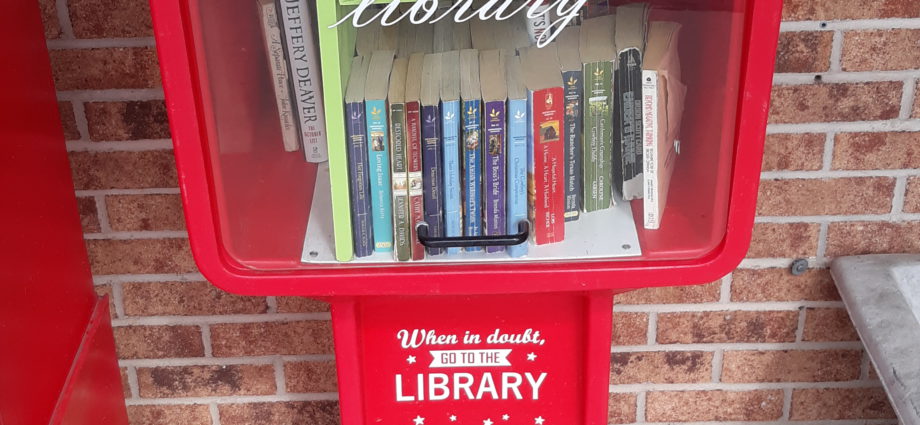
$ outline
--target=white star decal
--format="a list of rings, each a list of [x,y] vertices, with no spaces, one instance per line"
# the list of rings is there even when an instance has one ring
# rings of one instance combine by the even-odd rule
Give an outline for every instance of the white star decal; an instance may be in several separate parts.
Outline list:
[[[538,416],[538,417],[534,419],[535,425],[541,425],[543,424],[545,420],[542,416]]]
[[[508,414],[504,414],[503,416],[502,414],[502,420],[507,421],[511,418],[510,417]]]
[[[455,415],[451,415],[449,418],[449,419],[451,422],[455,422],[457,420],[457,416]]]
[[[409,357],[408,355],[407,362],[410,364],[414,364],[416,361],[416,357],[411,355]]]
[[[483,425],[493,425],[494,422],[489,418],[483,420]]]
[[[531,352],[532,353],[527,354],[527,360],[530,361],[535,361],[535,360],[537,356],[535,353]]]
[[[417,417],[413,419],[415,425],[424,425],[425,418],[421,417],[422,416],[417,416]]]

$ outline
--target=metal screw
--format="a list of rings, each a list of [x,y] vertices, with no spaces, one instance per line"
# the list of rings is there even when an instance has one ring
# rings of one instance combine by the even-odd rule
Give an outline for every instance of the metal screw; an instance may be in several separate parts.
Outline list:
[[[793,261],[791,265],[790,270],[791,274],[797,276],[804,274],[808,269],[809,265],[808,260],[800,258]]]

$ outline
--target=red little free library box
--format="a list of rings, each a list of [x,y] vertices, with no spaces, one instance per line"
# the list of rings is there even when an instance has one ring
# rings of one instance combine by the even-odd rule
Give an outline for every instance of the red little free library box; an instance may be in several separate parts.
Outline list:
[[[468,424],[607,424],[612,294],[643,287],[707,283],[720,278],[735,268],[748,250],[754,217],[782,4],[782,0],[652,0],[651,19],[678,21],[682,27],[678,53],[687,90],[681,129],[681,148],[660,230],[642,229],[641,201],[631,203],[639,249],[631,256],[588,255],[576,244],[546,256],[459,261],[445,255],[419,262],[324,261],[333,257],[331,218],[336,214],[327,200],[329,179],[322,166],[304,162],[302,152],[284,153],[255,0],[150,0],[190,241],[198,267],[213,284],[236,294],[315,297],[331,302],[342,421],[346,425],[377,423],[409,425]],[[341,125],[342,91],[354,47],[354,29],[346,23],[333,29],[328,26],[356,6],[353,0],[316,0],[327,126]],[[346,143],[329,139],[330,157]],[[328,172],[336,173],[336,162],[331,160]]]

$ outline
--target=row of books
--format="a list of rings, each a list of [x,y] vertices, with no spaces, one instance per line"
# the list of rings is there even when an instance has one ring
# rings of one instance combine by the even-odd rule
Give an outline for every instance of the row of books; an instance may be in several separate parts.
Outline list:
[[[306,161],[315,163],[327,161],[328,157],[325,122],[321,83],[316,30],[314,25],[315,3],[304,0],[284,0],[283,7],[278,0],[257,0],[257,4],[268,60],[279,119],[284,150],[292,152],[302,148]]]
[[[382,37],[380,27],[358,34],[357,56],[353,59],[345,95],[354,250],[356,258],[391,250],[400,262],[444,253],[442,249],[422,247],[415,232],[418,224],[425,221],[431,235],[447,237],[516,234],[520,220],[531,220],[531,242],[538,245],[564,241],[566,221],[576,221],[580,214],[606,209],[615,203],[614,191],[626,200],[643,199],[645,228],[658,228],[677,151],[677,137],[684,93],[676,50],[679,24],[647,21],[648,5],[634,4],[616,8],[616,14],[589,19],[564,30],[556,41],[543,48],[514,45],[527,37],[514,30],[496,39],[495,35],[516,25],[486,22],[491,49],[464,48],[463,26],[451,23],[433,31],[451,35],[449,44],[435,36],[428,51],[429,34],[419,37],[419,28]],[[507,247],[512,257],[526,255],[528,244]],[[469,251],[501,252],[502,246],[464,248]],[[476,46],[478,24],[469,24],[471,46]],[[447,254],[460,253],[460,248],[447,248]]]

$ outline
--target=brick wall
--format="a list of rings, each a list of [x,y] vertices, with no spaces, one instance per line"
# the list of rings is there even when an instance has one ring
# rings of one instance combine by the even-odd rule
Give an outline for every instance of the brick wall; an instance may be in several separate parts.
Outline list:
[[[920,96],[916,96],[920,65],[920,2],[913,0],[786,0],[754,242],[739,270],[721,280],[703,286],[636,291],[616,299],[610,423],[819,421],[834,424],[884,424],[897,422],[825,268],[834,255],[920,251]],[[42,8],[87,244],[99,293],[109,293],[127,404],[133,425],[336,424],[336,390],[328,309],[323,303],[285,297],[240,297],[223,293],[204,282],[190,257],[158,74],[149,13],[145,0],[39,0]],[[792,258],[808,258],[812,268],[800,278],[786,272]]]

